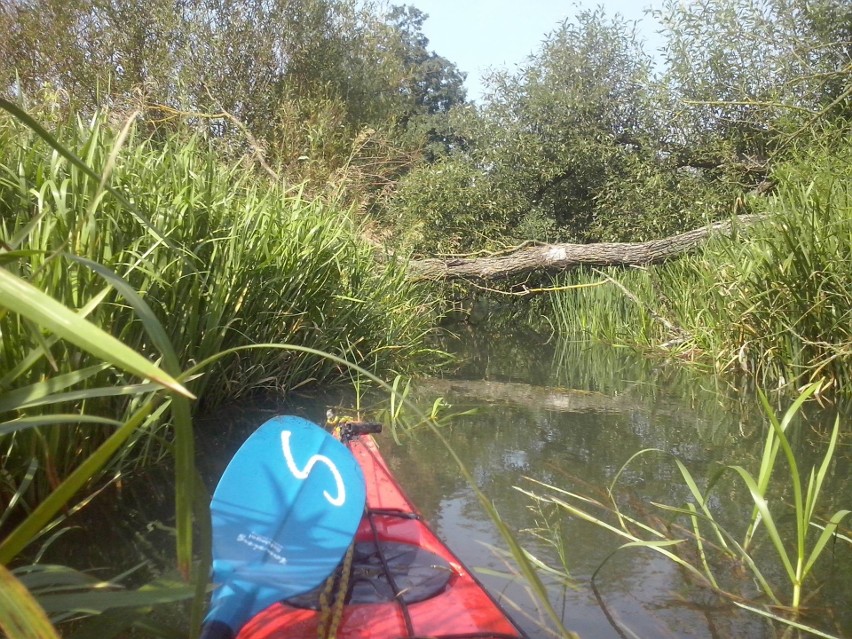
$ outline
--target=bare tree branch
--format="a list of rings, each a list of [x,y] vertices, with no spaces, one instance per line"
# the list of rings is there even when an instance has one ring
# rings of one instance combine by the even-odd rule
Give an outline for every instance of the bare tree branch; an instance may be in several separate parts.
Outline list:
[[[534,271],[561,272],[584,266],[604,267],[609,266],[639,266],[659,263],[693,250],[713,234],[727,234],[756,222],[762,216],[754,215],[743,215],[732,219],[712,224],[667,238],[638,243],[556,244],[524,247],[509,254],[474,258],[426,259],[412,261],[409,266],[409,277],[415,280],[450,280],[457,279],[484,280],[507,279],[521,276]]]

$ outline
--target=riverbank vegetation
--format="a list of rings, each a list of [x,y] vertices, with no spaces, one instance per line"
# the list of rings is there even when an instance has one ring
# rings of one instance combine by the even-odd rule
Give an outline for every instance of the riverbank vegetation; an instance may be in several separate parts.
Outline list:
[[[436,362],[427,339],[446,293],[406,278],[408,257],[499,250],[522,243],[634,241],[663,237],[745,213],[760,214],[761,222],[660,267],[565,274],[540,309],[555,331],[639,346],[747,375],[767,387],[793,387],[824,378],[823,392],[847,392],[852,371],[852,211],[850,207],[852,91],[851,9],[839,0],[752,3],[734,0],[666,4],[658,16],[667,43],[662,61],[647,53],[629,23],[594,9],[565,20],[517,71],[495,70],[479,105],[466,100],[462,75],[451,61],[429,50],[420,10],[344,0],[129,2],[39,0],[7,3],[0,11],[0,76],[5,111],[0,118],[0,307],[1,499],[11,505],[0,517],[2,564],[11,561],[36,539],[45,540],[74,494],[81,505],[96,488],[139,462],[173,453],[178,477],[178,552],[182,572],[190,573],[193,500],[192,415],[202,408],[261,389],[278,392],[347,378],[343,359],[388,377]],[[547,278],[509,283],[510,293],[554,285]],[[177,384],[198,403],[163,393],[160,383]],[[57,585],[81,584],[79,575],[64,574]],[[262,344],[290,344],[290,350],[250,347]]]
[[[462,75],[450,61],[429,50],[422,28],[426,16],[415,8],[314,0],[273,3],[242,0],[241,19],[223,18],[219,4],[201,1],[197,11],[162,0],[145,12],[122,2],[103,12],[84,0],[59,8],[50,0],[32,5],[19,4],[1,17],[16,38],[3,43],[8,87],[49,122],[107,106],[116,119],[133,112],[151,139],[192,131],[235,167],[238,161],[258,179],[299,186],[306,199],[325,198],[349,208],[358,231],[381,251],[404,256],[475,254],[534,242],[635,242],[661,238],[746,213],[765,213],[759,233],[800,236],[794,225],[812,218],[813,208],[823,208],[826,233],[846,214],[843,164],[832,157],[848,157],[852,67],[848,43],[849,10],[841,1],[748,3],[737,0],[709,0],[693,7],[667,1],[656,14],[665,48],[653,55],[628,22],[599,10],[582,10],[556,27],[517,70],[495,70],[486,80],[486,91],[477,104],[465,100]],[[823,286],[802,251],[792,251],[792,264],[780,243],[773,250],[749,231],[737,234],[727,250],[716,243],[702,268],[691,256],[655,271],[650,283],[624,269],[590,277],[604,287],[552,295],[553,306],[542,311],[555,330],[670,352],[672,348],[722,372],[741,371],[772,387],[799,384],[826,374],[842,389],[850,367],[844,327],[842,286]],[[753,258],[766,273],[787,273],[756,311],[781,323],[776,327],[754,317],[749,307],[704,292],[750,291],[730,279],[754,276]],[[844,264],[842,244],[813,240],[831,264]],[[548,287],[548,279],[507,283],[512,292]],[[669,302],[705,300],[689,310],[668,308]],[[240,56],[232,56],[231,41],[246,42]],[[558,286],[590,279],[571,273]],[[85,39],[68,35],[75,20]],[[806,273],[813,285],[789,284]],[[814,304],[807,291],[831,300]],[[468,286],[463,295],[480,296],[478,288]],[[795,289],[795,304],[780,299]],[[40,47],[47,33],[55,46]]]
[[[558,280],[561,286],[600,283],[604,285],[560,292],[555,300],[556,320],[561,331],[567,334],[589,334],[614,343],[633,343],[652,350],[662,344],[671,355],[704,363],[720,371],[748,376],[764,387],[797,387],[820,378],[839,391],[849,387],[852,320],[850,234],[852,230],[852,174],[849,170],[852,148],[847,142],[822,141],[775,168],[777,186],[772,196],[757,198],[751,204],[763,220],[728,237],[720,237],[693,254],[667,264],[639,269],[578,272]]]
[[[582,12],[551,33],[538,52],[519,71],[494,74],[482,108],[453,111],[453,124],[464,143],[433,164],[416,168],[401,180],[390,209],[407,221],[404,237],[414,250],[429,254],[494,250],[529,242],[641,241],[669,236],[746,213],[763,215],[762,224],[713,243],[707,250],[643,272],[617,268],[604,273],[572,272],[557,280],[552,309],[543,311],[557,331],[678,354],[728,373],[745,373],[764,385],[796,387],[824,376],[842,390],[850,372],[848,297],[847,249],[848,203],[852,61],[849,54],[848,9],[835,2],[751,4],[717,0],[688,7],[670,2],[659,15],[666,38],[665,69],[660,73],[627,24],[594,11]],[[508,283],[512,294],[546,286],[546,278]],[[571,291],[565,287],[596,284]]]
[[[433,305],[404,276],[404,262],[389,259],[377,270],[372,249],[363,240],[348,208],[332,200],[308,199],[296,188],[259,183],[224,162],[202,139],[177,135],[155,141],[140,136],[132,121],[119,133],[100,117],[61,126],[57,137],[36,134],[37,123],[4,116],[0,124],[0,192],[4,244],[2,405],[3,471],[4,531],[0,554],[4,565],[23,552],[33,557],[33,542],[50,543],[50,533],[69,514],[85,504],[106,480],[117,483],[131,467],[173,454],[176,475],[178,556],[185,576],[190,572],[195,481],[191,413],[263,388],[282,393],[306,384],[349,379],[343,360],[387,371],[426,365],[435,360],[425,341]],[[194,591],[178,584],[145,587],[149,594],[94,603],[96,588],[114,587],[65,568],[48,577],[38,567],[17,572],[24,584],[43,583],[43,597],[69,586],[73,593],[54,602],[59,621],[81,607],[100,610],[193,596]],[[161,362],[173,377],[204,362],[182,382],[200,402],[160,393],[157,370],[123,366],[125,356]],[[195,573],[203,590],[207,569]],[[110,333],[121,342],[104,343]],[[203,530],[204,514],[194,513]]]
[[[140,294],[160,321],[180,363],[199,362],[227,349],[248,344],[281,342],[314,348],[381,370],[403,370],[429,359],[424,337],[430,326],[428,300],[404,279],[404,262],[391,260],[376,270],[372,252],[346,209],[339,202],[306,199],[298,188],[259,184],[235,166],[225,166],[203,140],[178,136],[152,141],[131,128],[123,141],[98,118],[64,127],[57,135],[63,144],[78,151],[90,167],[139,204],[129,210],[99,183],[64,159],[26,127],[7,117],[0,124],[3,179],[0,187],[7,252],[6,269],[71,308],[86,308],[89,321],[111,330],[129,347],[154,358],[150,338],[131,307],[113,296],[101,270],[106,269]],[[225,361],[189,385],[204,405],[232,399],[263,388],[285,391],[309,382],[324,383],[342,375],[335,363],[307,355],[266,351]],[[42,339],[32,326],[7,313],[3,319],[4,377],[7,384],[25,385],[87,369],[94,364],[72,347],[55,346],[38,356]],[[10,471],[16,458],[25,468],[33,452],[59,478],[77,462],[63,453],[70,441],[85,440],[82,455],[101,443],[98,436],[81,437],[64,428],[46,450],[36,440],[12,446],[24,455],[10,454],[5,465]],[[87,402],[94,410],[115,416],[125,414],[132,403],[120,395]],[[98,388],[115,379],[110,371],[92,371],[84,385]],[[29,356],[34,359],[24,368],[17,366]],[[24,408],[9,404],[5,410]]]

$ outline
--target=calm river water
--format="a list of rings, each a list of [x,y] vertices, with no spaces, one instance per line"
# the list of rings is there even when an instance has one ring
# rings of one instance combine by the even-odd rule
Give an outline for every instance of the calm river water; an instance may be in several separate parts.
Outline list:
[[[667,559],[647,549],[628,548],[615,552],[623,540],[596,526],[558,512],[535,508],[535,502],[516,488],[542,492],[535,480],[598,499],[631,454],[652,447],[666,452],[643,454],[622,474],[617,494],[624,509],[665,531],[664,521],[673,517],[652,503],[684,506],[690,495],[673,459],[684,462],[702,488],[720,464],[738,464],[756,474],[767,426],[754,393],[737,394],[717,382],[624,350],[578,342],[559,343],[531,333],[497,336],[462,328],[441,346],[459,356],[458,366],[441,379],[420,380],[412,386],[416,401],[428,409],[439,395],[450,404],[445,413],[476,411],[452,419],[442,432],[528,551],[549,565],[560,568],[562,556],[572,579],[565,581],[542,573],[565,626],[586,638],[759,638],[780,636],[779,628],[712,595]],[[437,437],[423,429],[401,436],[398,444],[390,434],[380,436],[381,448],[403,487],[444,539],[479,576],[533,638],[553,636],[523,583],[501,553],[504,544]],[[852,544],[841,540],[831,544],[817,568],[822,586],[817,596],[807,602],[813,611],[802,620],[838,636],[852,636]],[[247,415],[243,407],[226,432],[206,443],[213,476],[248,433],[274,412],[286,411],[321,420],[328,405],[352,405],[353,398],[347,394],[299,399],[285,407],[261,407]],[[752,502],[732,473],[715,488],[712,506],[715,515],[741,541]],[[817,460],[835,413],[829,407],[797,422],[792,439],[808,468]],[[848,436],[829,472],[821,514],[852,507],[852,491],[849,486],[850,450]],[[781,599],[788,602],[791,594],[769,543],[762,534],[756,554]],[[754,595],[753,581],[735,566],[720,564],[714,567],[728,588]],[[785,478],[786,464],[776,469],[776,479]],[[683,530],[671,528],[672,538],[683,538]],[[793,500],[788,490],[781,497],[786,504]],[[782,410],[790,399],[778,401]],[[812,530],[810,544],[819,532]]]
[[[457,354],[458,364],[441,378],[414,381],[411,396],[427,411],[438,396],[448,403],[442,414],[473,412],[448,420],[443,435],[528,552],[546,564],[571,574],[567,580],[542,571],[552,601],[567,627],[586,639],[732,638],[765,639],[784,636],[781,628],[714,595],[667,559],[647,549],[617,549],[624,541],[604,529],[552,509],[536,507],[535,501],[517,489],[545,492],[537,482],[606,501],[605,490],[627,460],[640,450],[652,448],[664,451],[640,456],[621,474],[615,494],[624,511],[674,538],[688,537],[678,525],[665,527],[675,516],[653,505],[683,506],[691,497],[673,459],[681,460],[702,488],[721,464],[737,464],[756,474],[768,425],[753,392],[736,393],[715,380],[629,351],[581,342],[558,342],[530,333],[492,335],[472,328],[459,328],[440,347]],[[422,427],[394,438],[390,432],[379,435],[380,447],[401,484],[438,533],[487,586],[534,639],[554,636],[510,561],[504,561],[503,542],[438,437]],[[105,494],[83,509],[80,526],[70,525],[58,543],[48,543],[42,561],[88,567],[149,565],[140,575],[173,570],[171,476],[164,466],[129,482],[112,500]],[[299,414],[320,422],[329,406],[353,407],[351,390],[292,399],[285,405],[257,404],[222,407],[197,424],[199,461],[211,491],[236,449],[260,423],[277,413]],[[808,612],[801,620],[835,636],[852,638],[852,521],[844,521],[844,539],[830,541],[806,586]],[[852,411],[843,410],[844,432],[817,511],[821,517],[852,506],[850,425]],[[789,429],[803,473],[819,460],[837,409],[813,407]],[[714,516],[741,542],[753,506],[741,482],[730,472],[714,489],[710,503]],[[780,600],[790,602],[791,589],[773,548],[761,530],[754,555]],[[717,578],[724,587],[759,602],[753,578],[737,564],[711,559]],[[793,493],[788,489],[769,499],[773,512],[788,512]],[[387,395],[373,394],[361,400],[368,407],[386,406]],[[788,513],[778,521],[793,546],[793,522]],[[778,463],[773,480],[787,479],[786,464]],[[777,400],[779,412],[791,403],[788,398]],[[92,529],[100,530],[98,544],[92,544]],[[180,627],[184,616],[178,610],[173,621]],[[809,549],[820,531],[812,529]],[[114,575],[101,567],[97,574]]]

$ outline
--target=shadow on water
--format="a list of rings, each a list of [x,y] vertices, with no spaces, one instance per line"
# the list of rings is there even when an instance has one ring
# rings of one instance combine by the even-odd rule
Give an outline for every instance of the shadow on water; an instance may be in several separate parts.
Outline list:
[[[559,554],[551,536],[536,535],[545,524],[557,531],[572,579],[569,585],[550,577],[551,599],[564,616],[565,625],[585,638],[671,638],[738,637],[760,639],[779,636],[779,629],[728,604],[692,581],[669,561],[646,550],[621,550],[604,565],[596,579],[600,599],[590,587],[591,576],[620,543],[615,537],[590,524],[534,508],[533,501],[513,487],[532,488],[528,478],[598,497],[628,458],[642,448],[657,448],[677,456],[701,483],[721,464],[738,464],[755,471],[762,451],[766,424],[753,393],[737,394],[717,381],[630,351],[570,340],[558,344],[532,332],[494,334],[461,328],[440,346],[458,356],[458,365],[443,378],[418,380],[412,384],[415,400],[428,407],[440,395],[451,405],[447,412],[475,411],[449,420],[442,433],[528,550],[549,565],[559,566]],[[437,531],[496,595],[504,600],[531,637],[549,637],[527,592],[499,555],[501,540],[471,491],[437,439],[425,429],[405,435],[398,446],[387,433],[379,441],[393,473]],[[321,422],[328,406],[353,406],[352,391],[341,390],[292,399],[286,405],[274,400],[221,408],[198,422],[198,449],[202,472],[211,490],[235,451],[255,428],[275,414],[290,413]],[[690,494],[670,456],[656,454],[639,457],[621,477],[619,497],[635,511],[659,517],[651,502],[683,504]],[[822,588],[810,605],[817,612],[806,620],[840,636],[852,636],[852,555],[849,544],[839,543],[826,557]],[[808,466],[819,457],[832,410],[813,411],[795,431],[794,445]],[[849,483],[850,449],[847,437],[833,465],[822,508],[829,513],[852,501]],[[740,532],[752,509],[747,495],[732,480],[714,493],[720,520]],[[144,506],[134,501],[121,507],[133,522],[144,518]],[[779,412],[790,402],[778,399]]]

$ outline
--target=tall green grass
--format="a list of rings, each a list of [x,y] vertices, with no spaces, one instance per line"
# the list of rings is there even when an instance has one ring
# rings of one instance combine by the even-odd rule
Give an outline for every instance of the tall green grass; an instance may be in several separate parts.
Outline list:
[[[195,586],[157,581],[130,593],[67,568],[25,564],[15,571],[0,570],[0,628],[11,637],[54,636],[49,623],[128,606],[135,612],[109,615],[79,636],[102,636],[103,628],[143,623],[150,604],[192,598],[190,632],[198,629],[207,581],[209,548],[193,563],[193,537],[209,545],[209,516],[195,468],[190,398],[195,394],[209,405],[260,388],[287,390],[306,383],[344,379],[352,362],[384,370],[404,370],[431,358],[423,342],[432,318],[422,294],[404,281],[403,265],[390,259],[379,268],[370,249],[361,242],[349,215],[333,202],[307,201],[297,190],[261,183],[239,166],[225,167],[201,139],[179,135],[158,140],[143,138],[130,118],[120,131],[109,126],[105,115],[67,125],[57,139],[14,105],[4,101],[0,105],[16,117],[0,116],[0,498],[7,505],[0,514],[0,564],[20,563],[37,542],[49,544],[64,516],[85,505],[106,471],[118,478],[121,467],[155,442],[173,455],[175,472],[177,566],[184,579],[192,576]],[[134,452],[134,441],[147,444]]]
[[[747,373],[765,387],[798,386],[822,378],[842,389],[849,389],[852,378],[852,144],[845,142],[813,146],[775,169],[776,191],[770,198],[754,199],[751,204],[766,216],[762,223],[710,242],[699,252],[653,268],[572,274],[559,284],[607,280],[606,285],[553,294],[555,323],[559,331],[570,336],[582,332],[609,341],[655,347],[662,345],[670,352],[705,362],[721,371]]]
[[[204,140],[180,132],[164,139],[145,137],[131,119],[120,132],[104,114],[88,120],[68,123],[56,137],[83,161],[81,166],[50,146],[29,127],[8,116],[0,117],[0,240],[5,271],[79,313],[151,360],[162,356],[138,312],[117,290],[116,281],[139,293],[174,350],[174,360],[186,366],[243,344],[283,342],[329,352],[373,369],[397,373],[428,361],[430,352],[424,345],[432,317],[424,294],[405,281],[403,264],[392,259],[379,266],[348,212],[332,202],[305,199],[297,188],[266,182],[241,165],[224,165]],[[0,390],[5,392],[51,381],[69,413],[80,408],[121,421],[139,407],[138,384],[125,375],[99,365],[99,360],[69,341],[59,341],[17,313],[0,315]],[[36,419],[41,412],[38,401],[0,404],[6,426],[0,433],[6,477],[22,479],[33,457],[40,461],[29,491],[37,502],[115,430],[112,423],[14,429],[13,420]],[[264,388],[278,391],[345,378],[338,364],[308,353],[256,350],[229,358],[187,383],[206,406]],[[0,490],[6,497],[16,491],[15,481]]]

